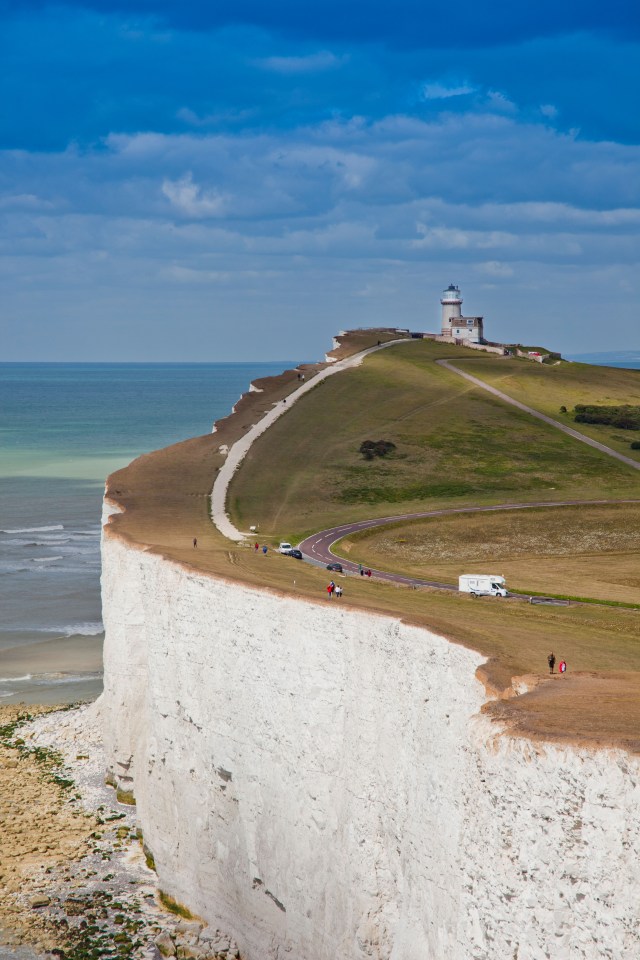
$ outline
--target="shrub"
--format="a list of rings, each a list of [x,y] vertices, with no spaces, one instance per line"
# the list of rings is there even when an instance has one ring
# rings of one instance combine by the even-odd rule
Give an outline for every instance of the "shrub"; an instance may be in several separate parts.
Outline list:
[[[366,460],[371,460],[376,456],[383,457],[395,450],[396,446],[393,442],[386,440],[377,440],[379,441],[365,440],[360,446],[359,451]]]
[[[634,450],[640,450],[640,441],[634,441],[630,444],[630,448]]]
[[[574,421],[579,423],[602,424],[612,426],[618,429],[633,430],[640,430],[640,406],[625,405],[613,406],[577,404],[574,408]]]

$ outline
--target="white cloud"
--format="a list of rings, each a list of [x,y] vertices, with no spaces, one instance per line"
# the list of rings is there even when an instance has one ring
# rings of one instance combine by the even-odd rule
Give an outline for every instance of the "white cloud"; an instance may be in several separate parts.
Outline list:
[[[499,91],[489,91],[487,97],[487,101],[489,108],[500,113],[511,114],[515,113],[517,110],[516,104]]]
[[[241,123],[248,119],[253,115],[255,111],[247,109],[243,110],[227,110],[200,116],[194,111],[187,107],[182,107],[176,113],[176,117],[191,126],[196,127],[206,127],[224,123]]]
[[[436,81],[434,82],[425,83],[422,88],[422,94],[425,100],[449,99],[450,98],[469,95],[477,91],[477,87],[465,82],[457,85],[449,86],[444,83]]]
[[[539,108],[541,114],[545,117],[552,120],[557,118],[559,113],[558,108],[551,104],[542,104]]]
[[[182,214],[188,217],[201,218],[220,216],[224,210],[226,199],[225,195],[215,190],[205,191],[193,181],[193,173],[189,172],[176,182],[165,178],[162,185],[162,192],[176,209]]]
[[[468,308],[486,315],[491,338],[518,339],[511,325],[521,321],[503,306],[515,296],[526,304],[528,324],[555,320],[548,339],[568,335],[558,313],[569,283],[575,299],[570,316],[592,317],[595,332],[603,298],[626,277],[634,291],[621,295],[616,310],[639,300],[637,230],[640,225],[640,189],[633,174],[640,163],[639,146],[576,140],[542,123],[528,123],[508,114],[479,112],[449,113],[429,122],[395,114],[375,123],[362,118],[343,123],[338,120],[286,130],[250,132],[112,135],[101,147],[34,154],[0,152],[4,183],[15,185],[0,205],[0,243],[6,316],[42,318],[86,315],[98,300],[94,315],[107,324],[110,318],[163,315],[168,327],[178,317],[201,317],[202,329],[226,344],[231,327],[240,331],[235,356],[242,357],[243,342],[257,343],[261,333],[251,326],[257,296],[265,331],[289,315],[297,343],[317,343],[339,327],[393,321],[436,328],[439,290],[453,277],[469,283]],[[491,289],[510,295],[491,302]],[[485,295],[472,300],[473,282]]]
[[[475,265],[475,271],[480,274],[493,278],[503,279],[513,277],[514,271],[510,265],[499,261],[486,261]]]
[[[303,56],[275,56],[254,60],[253,63],[260,68],[272,72],[283,74],[304,74],[335,69],[347,62],[348,56],[337,56],[326,49],[315,53]]]
[[[29,209],[33,210],[42,209],[49,209],[53,208],[54,204],[47,200],[42,199],[36,195],[31,193],[23,193],[21,194],[7,194],[3,196],[0,195],[0,209]]]

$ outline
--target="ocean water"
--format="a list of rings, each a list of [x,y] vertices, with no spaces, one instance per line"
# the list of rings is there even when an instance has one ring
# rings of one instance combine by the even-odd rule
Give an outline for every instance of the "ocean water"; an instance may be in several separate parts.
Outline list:
[[[142,453],[210,431],[214,421],[226,415],[252,379],[280,372],[295,362],[285,361],[270,363],[202,364],[69,364],[18,363],[0,364],[0,703],[69,701],[81,696],[98,694],[101,687],[100,669],[59,670],[55,652],[65,650],[81,664],[83,651],[96,650],[103,638],[99,589],[100,561],[99,552],[101,501],[106,476]]]
[[[567,359],[590,364],[608,366],[629,369],[640,369],[640,349],[629,351],[615,351],[594,353],[574,354],[567,356]]]

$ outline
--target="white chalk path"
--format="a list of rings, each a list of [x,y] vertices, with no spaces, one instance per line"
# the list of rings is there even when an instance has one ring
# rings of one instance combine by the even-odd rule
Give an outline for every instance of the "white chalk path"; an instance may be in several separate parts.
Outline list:
[[[280,417],[288,411],[293,403],[328,377],[361,364],[365,357],[377,351],[397,344],[415,342],[403,338],[372,347],[344,360],[336,362],[312,377],[286,398],[286,402],[278,401],[273,408],[240,439],[230,447],[225,462],[218,472],[211,494],[211,520],[222,534],[229,539],[238,542],[243,540],[248,534],[242,533],[233,525],[226,512],[226,503],[229,486],[233,476],[255,440],[260,436]]]

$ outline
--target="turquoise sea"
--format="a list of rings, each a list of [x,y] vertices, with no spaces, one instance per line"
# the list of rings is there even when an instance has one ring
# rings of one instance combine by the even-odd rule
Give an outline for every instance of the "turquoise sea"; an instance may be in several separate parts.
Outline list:
[[[106,476],[142,453],[210,431],[214,421],[226,415],[253,379],[280,372],[296,362],[285,361],[269,363],[150,364],[0,363],[0,703],[72,701],[79,696],[97,695],[101,688],[100,664],[83,665],[82,651],[98,650],[102,635],[99,550],[101,501]],[[59,668],[55,651],[64,651],[78,662],[79,669]]]

